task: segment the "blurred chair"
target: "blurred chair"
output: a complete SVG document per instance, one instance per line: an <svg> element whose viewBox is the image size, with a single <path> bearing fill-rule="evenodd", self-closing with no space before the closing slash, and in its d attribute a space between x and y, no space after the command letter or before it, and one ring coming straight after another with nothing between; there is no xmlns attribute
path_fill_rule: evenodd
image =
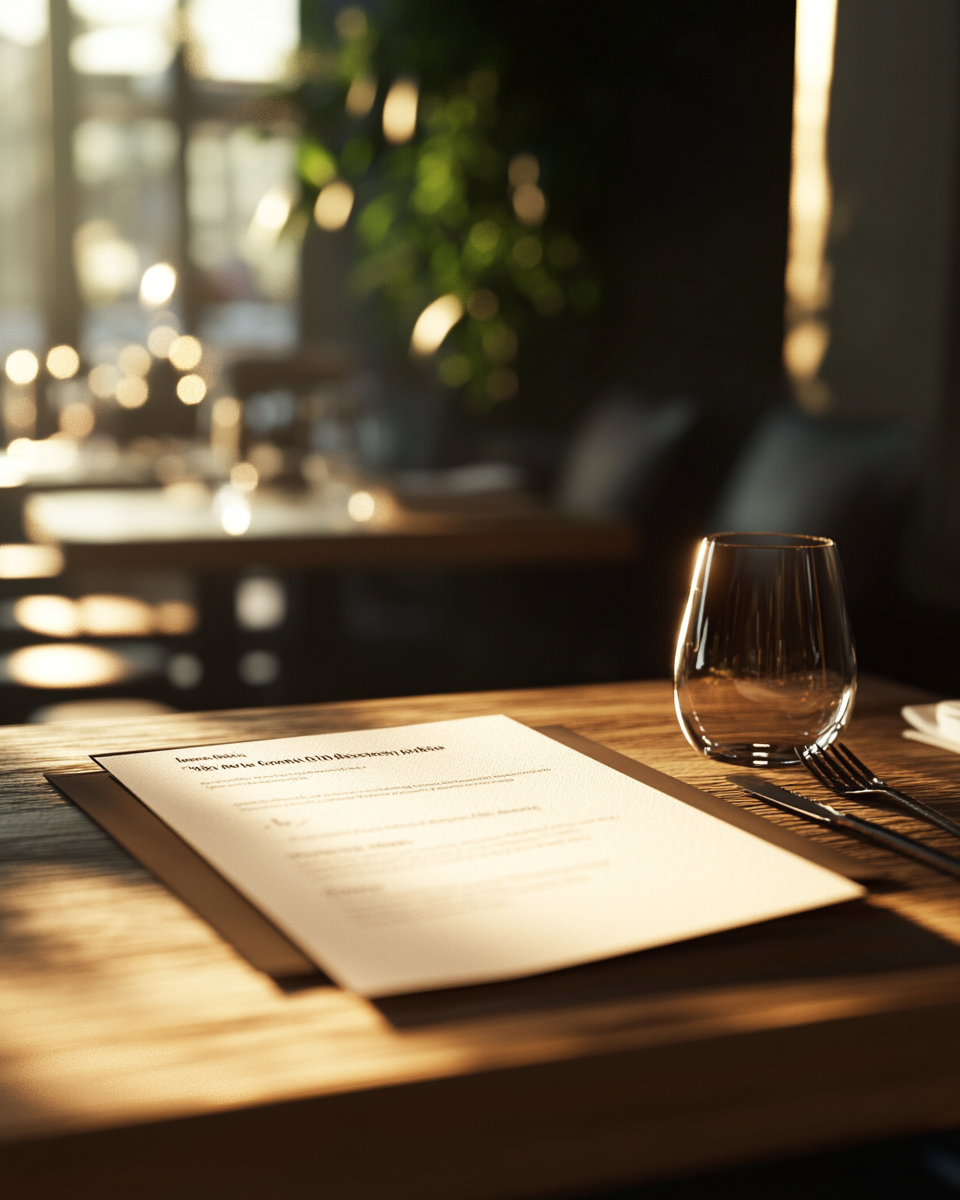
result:
<svg viewBox="0 0 960 1200"><path fill-rule="evenodd" d="M876 576L886 540L896 538L898 517L919 443L919 430L909 422L857 423L810 418L793 410L777 409L763 418L737 460L710 518L710 531L765 531L830 536L840 547L849 592L861 593Z"/></svg>
<svg viewBox="0 0 960 1200"><path fill-rule="evenodd" d="M585 516L606 516L637 517L671 454L695 423L700 407L697 401L684 396L659 401L627 389L618 389L606 395L591 408L580 428L574 435L561 468L556 494L556 504L564 511Z"/></svg>

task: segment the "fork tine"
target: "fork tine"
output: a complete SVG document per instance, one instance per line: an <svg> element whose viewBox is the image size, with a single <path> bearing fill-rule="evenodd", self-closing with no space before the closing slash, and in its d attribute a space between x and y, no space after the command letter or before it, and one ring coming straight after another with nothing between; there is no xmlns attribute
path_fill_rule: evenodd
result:
<svg viewBox="0 0 960 1200"><path fill-rule="evenodd" d="M851 769L843 757L838 753L835 745L831 745L822 752L826 760L836 774L840 786L845 789L858 788L862 786L862 782Z"/></svg>
<svg viewBox="0 0 960 1200"><path fill-rule="evenodd" d="M875 784L882 785L883 781L865 765L862 761L858 759L848 747L842 743L837 743L837 748L850 765L858 770L861 774L862 781L868 784Z"/></svg>
<svg viewBox="0 0 960 1200"><path fill-rule="evenodd" d="M832 763L825 756L823 750L818 747L812 747L803 751L803 761L814 778L832 791L843 786L838 774L835 770Z"/></svg>

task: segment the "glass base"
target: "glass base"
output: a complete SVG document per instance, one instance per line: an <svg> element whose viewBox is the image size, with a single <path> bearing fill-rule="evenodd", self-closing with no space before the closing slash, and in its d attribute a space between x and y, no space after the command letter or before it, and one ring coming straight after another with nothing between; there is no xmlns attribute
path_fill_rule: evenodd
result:
<svg viewBox="0 0 960 1200"><path fill-rule="evenodd" d="M773 767L787 767L803 765L797 747L783 744L744 743L740 744L712 744L702 749L708 757L721 761L743 766L758 768Z"/></svg>

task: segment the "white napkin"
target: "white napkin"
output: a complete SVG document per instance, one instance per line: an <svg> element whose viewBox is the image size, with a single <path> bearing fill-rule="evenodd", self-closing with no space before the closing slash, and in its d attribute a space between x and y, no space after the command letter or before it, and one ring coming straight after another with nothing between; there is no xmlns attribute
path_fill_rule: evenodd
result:
<svg viewBox="0 0 960 1200"><path fill-rule="evenodd" d="M901 715L913 728L903 731L903 737L960 753L960 700L950 700L935 704L906 706L901 709Z"/></svg>

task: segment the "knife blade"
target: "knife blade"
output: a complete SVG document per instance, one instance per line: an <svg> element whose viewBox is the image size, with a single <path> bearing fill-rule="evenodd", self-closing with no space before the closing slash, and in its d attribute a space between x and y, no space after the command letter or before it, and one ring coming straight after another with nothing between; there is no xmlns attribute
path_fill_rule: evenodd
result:
<svg viewBox="0 0 960 1200"><path fill-rule="evenodd" d="M840 811L830 805L819 802L771 783L759 776L742 773L729 775L729 779L749 794L790 812L798 814L828 826L847 830L896 852L900 853L960 879L960 860L931 848L912 838L892 831L883 826Z"/></svg>

